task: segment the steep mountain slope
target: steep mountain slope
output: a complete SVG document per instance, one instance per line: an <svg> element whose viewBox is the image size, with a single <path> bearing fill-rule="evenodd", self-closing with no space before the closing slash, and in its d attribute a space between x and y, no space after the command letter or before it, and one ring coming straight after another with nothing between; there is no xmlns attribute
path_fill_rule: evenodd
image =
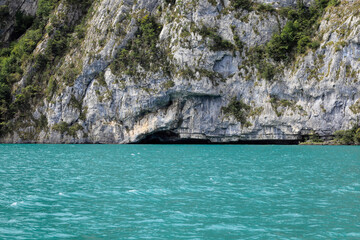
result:
<svg viewBox="0 0 360 240"><path fill-rule="evenodd" d="M23 0L12 6L6 1L1 1L2 40L0 81L1 121L1 142L79 143L123 143L164 140L202 140L212 142L223 142L253 140L271 140L298 141L313 132L327 139L337 130L350 128L357 122L360 111L359 77L360 39L360 1L302 1L194 0L105 0L92 1L70 0L35 1Z"/></svg>

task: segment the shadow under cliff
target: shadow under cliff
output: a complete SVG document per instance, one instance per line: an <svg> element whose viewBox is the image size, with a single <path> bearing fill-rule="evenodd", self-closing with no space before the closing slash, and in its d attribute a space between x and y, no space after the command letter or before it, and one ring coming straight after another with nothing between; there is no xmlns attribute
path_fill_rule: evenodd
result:
<svg viewBox="0 0 360 240"><path fill-rule="evenodd" d="M209 139L181 138L179 134L169 130L160 131L147 135L142 139L136 142L130 144L214 144L212 145L231 144L235 145L237 144L266 145L298 145L303 140L299 139L293 139L289 140L283 139L278 139L256 140L243 140L224 142L213 142Z"/></svg>

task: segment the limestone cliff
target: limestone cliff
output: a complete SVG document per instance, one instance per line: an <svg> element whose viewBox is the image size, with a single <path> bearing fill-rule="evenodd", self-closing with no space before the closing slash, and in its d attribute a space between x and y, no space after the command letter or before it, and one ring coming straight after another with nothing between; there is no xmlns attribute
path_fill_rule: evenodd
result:
<svg viewBox="0 0 360 240"><path fill-rule="evenodd" d="M39 18L46 22L37 29L31 27L19 37L18 42L27 37L33 42L33 47L22 61L15 62L21 70L5 73L11 74L11 99L2 103L2 142L73 143L129 143L153 140L159 138L170 140L202 139L211 142L228 142L252 140L300 140L305 136L314 132L325 138L330 137L336 130L347 129L357 122L360 111L360 82L358 82L360 66L360 1L345 0L327 5L312 26L313 32L300 41L282 57L274 56L269 43L277 44L274 35L282 33L299 4L305 9L311 8L313 1L279 0L261 0L244 5L248 1L208 0L113 0L81 1L72 0L48 1L53 3L49 15L40 15L38 9L44 1L17 1L0 1L0 5L5 6L10 10L3 17L1 41L3 45L9 46L14 28L14 11L35 17L34 25ZM30 37L29 31L38 31L36 37ZM8 53L3 58L10 58L12 53Z"/></svg>

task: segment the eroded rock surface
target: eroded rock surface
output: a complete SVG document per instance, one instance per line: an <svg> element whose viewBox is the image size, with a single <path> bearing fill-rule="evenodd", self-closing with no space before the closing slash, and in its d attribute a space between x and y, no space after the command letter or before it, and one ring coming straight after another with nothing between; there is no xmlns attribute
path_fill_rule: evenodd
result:
<svg viewBox="0 0 360 240"><path fill-rule="evenodd" d="M308 49L305 53L296 55L296 59L289 64L275 63L283 67L270 81L259 74L259 70L248 61L249 51L255 46L266 44L285 24L287 19L276 13L239 10L232 10L228 0L201 1L183 0L172 5L160 0L103 0L93 3L93 12L87 19L85 37L80 46L69 50L58 68L68 71L70 62L81 65L81 71L71 84L65 84L62 75L54 76L58 84L56 92L49 98L44 98L34 108L32 114L35 120L45 115L48 127L34 131L33 121L29 121L29 126L15 130L3 136L2 142L77 143L128 143L139 142L152 136L169 140L190 139L205 140L211 142L231 142L243 140L300 140L305 135L315 132L324 137L332 135L334 131L349 128L358 120L360 105L359 61L360 55L360 22L359 5L358 1L342 1L339 6L327 8L316 33L320 46L314 50ZM149 71L140 66L135 66L136 74L129 74L125 71L114 72L111 66L120 51L135 39L139 25L137 20L148 15L154 16L161 28L156 47L164 52L163 63L150 61ZM200 33L202 26L210 28L222 39L236 45L235 36L244 44L242 49L213 49L211 40ZM250 107L245 123L240 121L234 116L224 114L224 110L234 97ZM259 3L270 3L277 8L297 5L295 0L278 1L264 0ZM66 129L62 132L53 128L64 121L69 126L81 126L72 135ZM35 2L25 1L24 9L32 15ZM24 138L24 133L32 133L32 138ZM39 45L46 43L46 36ZM171 66L167 71L164 66Z"/></svg>

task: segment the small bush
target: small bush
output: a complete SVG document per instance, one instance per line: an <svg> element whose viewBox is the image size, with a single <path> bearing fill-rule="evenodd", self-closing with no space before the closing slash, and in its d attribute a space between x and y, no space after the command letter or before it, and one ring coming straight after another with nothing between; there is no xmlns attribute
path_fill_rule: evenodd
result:
<svg viewBox="0 0 360 240"><path fill-rule="evenodd" d="M175 86L175 83L171 80L169 80L165 82L162 84L162 87L166 90Z"/></svg>
<svg viewBox="0 0 360 240"><path fill-rule="evenodd" d="M272 13L276 12L276 10L272 5L268 4L258 4L256 8L256 11L262 12L266 12L264 13L268 12Z"/></svg>
<svg viewBox="0 0 360 240"><path fill-rule="evenodd" d="M63 134L69 130L69 128L68 123L67 123L63 121L57 124L54 124L52 128L55 131L57 131L61 133L62 134Z"/></svg>
<svg viewBox="0 0 360 240"><path fill-rule="evenodd" d="M358 125L354 125L351 129L347 130L341 130L337 131L334 133L335 137L335 142L340 144L347 145L360 144L360 128Z"/></svg>
<svg viewBox="0 0 360 240"><path fill-rule="evenodd" d="M260 71L261 77L269 81L271 81L274 77L276 73L276 68L273 64L266 62L264 62L262 70Z"/></svg>
<svg viewBox="0 0 360 240"><path fill-rule="evenodd" d="M253 2L250 0L231 0L231 3L232 5L236 10L241 9L245 10L250 11L252 10Z"/></svg>
<svg viewBox="0 0 360 240"><path fill-rule="evenodd" d="M64 33L59 30L56 30L54 34L50 39L48 43L47 47L45 51L46 54L49 59L53 60L58 57L63 55L66 51L67 47L67 40L66 33L64 36Z"/></svg>
<svg viewBox="0 0 360 240"><path fill-rule="evenodd" d="M157 71L161 65L162 61L166 58L163 51L157 47L158 38L160 33L162 29L161 25L157 24L154 18L148 15L147 15L142 18L138 21L139 28L136 34L135 33L136 37L129 42L125 48L120 50L117 54L116 58L110 66L112 72L117 74L124 73L128 75L135 75L137 71L137 67L140 66L146 71Z"/></svg>
<svg viewBox="0 0 360 240"><path fill-rule="evenodd" d="M227 116L234 116L237 121L244 125L247 123L247 118L250 112L251 108L250 106L246 104L241 100L237 100L236 97L233 97L227 107L222 107L222 110L226 117Z"/></svg>
<svg viewBox="0 0 360 240"><path fill-rule="evenodd" d="M99 73L97 77L97 80L100 85L104 87L107 87L107 84L105 78L105 71L104 73L103 71Z"/></svg>
<svg viewBox="0 0 360 240"><path fill-rule="evenodd" d="M315 50L319 48L321 43L319 41L315 40L313 41L309 44L309 47Z"/></svg>
<svg viewBox="0 0 360 240"><path fill-rule="evenodd" d="M234 39L237 50L241 52L244 48L245 44L245 43L241 41L239 37L236 35L235 34Z"/></svg>
<svg viewBox="0 0 360 240"><path fill-rule="evenodd" d="M278 61L285 60L289 60L292 56L294 52L304 53L308 47L315 49L319 47L320 43L317 41L312 42L311 40L317 28L318 19L322 16L327 6L336 6L335 1L333 0L317 0L309 7L305 6L302 1L298 1L297 9L292 9L286 8L281 10L279 14L286 16L289 20L280 32L281 33L274 34L272 38L266 46L266 50L269 56Z"/></svg>
<svg viewBox="0 0 360 240"><path fill-rule="evenodd" d="M220 36L217 33L217 29L212 29L204 25L198 30L198 31L200 35L204 38L208 38L212 40L213 42L211 46L210 45L210 50L215 51L231 50L235 50L236 48L230 41L226 40L225 40Z"/></svg>
<svg viewBox="0 0 360 240"><path fill-rule="evenodd" d="M259 75L263 78L269 81L273 80L273 79L277 73L281 71L281 67L276 65L270 61L269 62L268 54L266 51L267 49L263 46L256 46L248 50L248 59L245 64L253 65L257 68Z"/></svg>
<svg viewBox="0 0 360 240"><path fill-rule="evenodd" d="M75 138L77 133L77 131L82 130L83 130L83 127L79 124L77 123L68 128L68 134L73 137Z"/></svg>
<svg viewBox="0 0 360 240"><path fill-rule="evenodd" d="M314 132L312 132L309 136L309 141L315 143L320 143L325 141L321 139L319 135L320 134L318 134Z"/></svg>
<svg viewBox="0 0 360 240"><path fill-rule="evenodd" d="M50 79L46 90L47 100L50 101L52 97L56 90L57 86L57 84L54 78L55 77L50 77Z"/></svg>

